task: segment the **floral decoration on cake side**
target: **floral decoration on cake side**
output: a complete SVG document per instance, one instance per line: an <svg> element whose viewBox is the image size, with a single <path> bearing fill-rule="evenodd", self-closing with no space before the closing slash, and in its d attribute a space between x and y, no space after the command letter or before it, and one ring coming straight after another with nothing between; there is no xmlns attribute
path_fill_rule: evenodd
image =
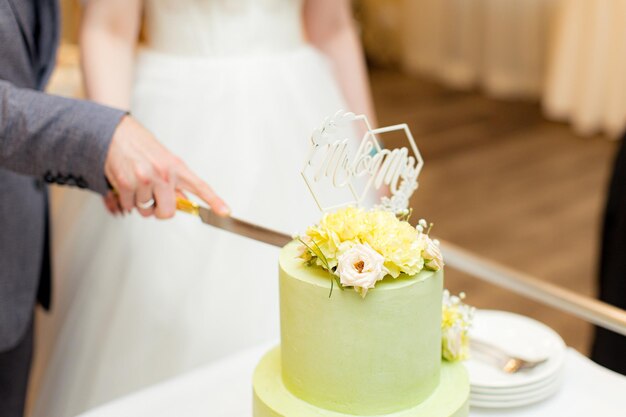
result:
<svg viewBox="0 0 626 417"><path fill-rule="evenodd" d="M414 275L425 269L435 271L442 269L444 264L438 242L429 237L431 226L423 218L415 228L407 221L409 214L398 217L394 213L378 209L368 210L352 207L345 207L334 212L325 214L319 224L308 228L304 234L297 239L302 243L299 256L310 265L320 267L332 273L331 290L334 281L340 288L351 287L363 297L381 280L387 276L397 278L401 274Z"/></svg>
<svg viewBox="0 0 626 417"><path fill-rule="evenodd" d="M469 343L470 341L468 333L472 323L475 310L475 308L464 303L465 294L461 293L457 296L451 295L448 290L444 290L443 294L442 311L442 321L441 325L442 335L442 357L450 362L468 359L469 355Z"/></svg>

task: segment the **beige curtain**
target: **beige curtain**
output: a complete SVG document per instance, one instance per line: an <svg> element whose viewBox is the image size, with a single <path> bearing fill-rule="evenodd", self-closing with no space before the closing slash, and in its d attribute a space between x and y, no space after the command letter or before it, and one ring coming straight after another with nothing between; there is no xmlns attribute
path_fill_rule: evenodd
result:
<svg viewBox="0 0 626 417"><path fill-rule="evenodd" d="M489 95L500 98L530 98L542 101L546 116L553 119L570 121L577 132L583 135L602 133L615 137L623 131L626 125L626 0L403 0L398 25L402 34L403 44L401 61L407 71L431 76L454 88L481 88Z"/></svg>
<svg viewBox="0 0 626 417"><path fill-rule="evenodd" d="M464 88L483 87L489 94L499 97L536 97L540 95L544 81L544 70L549 26L548 21L553 17L555 0L406 0L404 4L404 62L406 69L410 71L429 74L454 87Z"/></svg>
<svg viewBox="0 0 626 417"><path fill-rule="evenodd" d="M405 1L403 17L404 34L403 63L407 70L431 75L452 86L462 88L472 87L479 82L482 63L480 52L480 32L481 26L480 9L470 2L459 0L442 1L438 0Z"/></svg>
<svg viewBox="0 0 626 417"><path fill-rule="evenodd" d="M626 0L563 0L560 5L554 24L555 30L547 74L547 81L543 96L543 105L547 116L559 120L570 120L578 134L587 135L604 132L613 137L618 137L626 128Z"/></svg>

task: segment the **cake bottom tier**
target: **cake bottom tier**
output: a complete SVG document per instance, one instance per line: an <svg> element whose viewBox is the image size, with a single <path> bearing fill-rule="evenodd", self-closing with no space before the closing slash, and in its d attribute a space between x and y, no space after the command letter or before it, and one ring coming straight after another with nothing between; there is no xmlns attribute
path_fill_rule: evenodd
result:
<svg viewBox="0 0 626 417"><path fill-rule="evenodd" d="M276 347L267 353L260 361L254 373L253 380L254 399L253 410L253 417L356 417L350 415L319 408L293 395L284 385L281 374L281 362L280 347ZM424 402L415 407L390 414L386 414L385 417L467 417L469 410L469 381L467 373L462 363L449 363L444 361L441 368L440 385Z"/></svg>

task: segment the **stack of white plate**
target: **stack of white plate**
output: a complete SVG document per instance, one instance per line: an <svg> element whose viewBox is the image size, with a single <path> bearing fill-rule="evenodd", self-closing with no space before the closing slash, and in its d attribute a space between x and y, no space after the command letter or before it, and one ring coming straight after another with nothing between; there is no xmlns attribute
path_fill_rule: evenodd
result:
<svg viewBox="0 0 626 417"><path fill-rule="evenodd" d="M509 354L529 360L547 359L548 360L532 369L523 370L510 374L503 371L493 361L485 360L482 355L473 355L466 363L470 378L471 387L470 404L475 407L492 408L506 408L523 406L541 401L556 393L560 386L566 346L561 337L551 329L538 321L519 315L501 311L477 310L469 337L498 348Z"/></svg>

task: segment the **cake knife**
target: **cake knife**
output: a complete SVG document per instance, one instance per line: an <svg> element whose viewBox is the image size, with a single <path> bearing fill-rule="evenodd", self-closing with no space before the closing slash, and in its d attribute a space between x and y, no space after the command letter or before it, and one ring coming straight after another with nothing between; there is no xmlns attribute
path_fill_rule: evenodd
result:
<svg viewBox="0 0 626 417"><path fill-rule="evenodd" d="M197 204L185 198L177 197L177 210L183 212L199 217L203 223L245 237L275 246L281 247L293 240L292 236L251 223L229 216L223 217L216 214L208 208Z"/></svg>

